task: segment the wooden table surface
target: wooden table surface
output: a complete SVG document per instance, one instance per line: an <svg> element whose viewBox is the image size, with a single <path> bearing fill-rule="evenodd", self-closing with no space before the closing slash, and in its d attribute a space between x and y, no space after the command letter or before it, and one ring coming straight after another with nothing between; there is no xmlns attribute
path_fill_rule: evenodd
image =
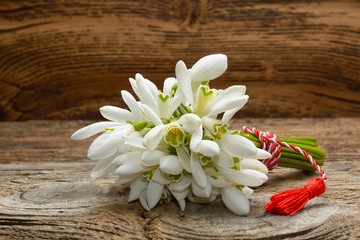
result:
<svg viewBox="0 0 360 240"><path fill-rule="evenodd" d="M318 142L327 152L325 169L329 178L326 193L320 197L312 200L301 213L293 217L264 214L263 205L274 192L303 185L314 175L297 170L278 168L269 174L269 181L263 186L256 188L251 200L251 210L248 216L237 216L228 211L220 201L207 205L188 204L186 209L183 213L175 203L165 204L157 207L150 212L144 211L138 202L132 203L127 202L128 189L114 183L116 178L112 177L94 180L89 177L89 173L96 162L86 159L86 151L91 140L80 142L74 142L69 139L72 132L90 122L76 121L50 121L0 122L0 239L39 239L43 238L60 239L177 239L311 239L353 239L360 238L360 217L359 212L360 184L359 149L360 131L359 118L323 118L317 119L304 118L300 119L245 119L233 121L233 128L243 125L254 126L263 130L272 131L282 136L302 136L313 135L318 137Z"/></svg>
<svg viewBox="0 0 360 240"><path fill-rule="evenodd" d="M352 117L360 115L359 103L360 77L360 0L337 1L329 0L296 1L278 0L255 1L251 0L232 1L224 0L175 0L171 1L145 0L132 1L126 0L71 1L57 0L44 0L28 1L9 0L0 2L0 120L6 121L44 119L63 120L98 119L98 108L106 104L126 106L119 98L119 91L123 89L130 90L128 79L138 72L161 87L164 78L174 76L175 63L181 59L190 67L200 58L208 54L223 53L228 56L228 70L220 79L212 82L212 87L223 88L236 84L246 85L252 107L242 109L239 116L256 117Z"/></svg>

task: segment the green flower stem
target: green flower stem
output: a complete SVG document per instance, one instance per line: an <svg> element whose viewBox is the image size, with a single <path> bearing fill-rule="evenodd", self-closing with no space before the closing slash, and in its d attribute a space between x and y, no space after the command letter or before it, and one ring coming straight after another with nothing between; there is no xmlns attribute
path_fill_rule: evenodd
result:
<svg viewBox="0 0 360 240"><path fill-rule="evenodd" d="M180 104L177 110L179 111L181 115L187 114L188 112L186 108L183 104Z"/></svg>
<svg viewBox="0 0 360 240"><path fill-rule="evenodd" d="M324 150L320 148L317 144L315 137L291 138L281 138L280 136L279 140L294 145L304 150L310 155L311 155L318 165L322 166L324 163L325 154ZM315 171L314 167L311 164L306 158L299 153L294 151L294 150L286 147L282 147L282 151L279 166L300 169L308 171ZM241 135L247 138L253 142L260 149L260 140L251 134L246 133L242 132Z"/></svg>

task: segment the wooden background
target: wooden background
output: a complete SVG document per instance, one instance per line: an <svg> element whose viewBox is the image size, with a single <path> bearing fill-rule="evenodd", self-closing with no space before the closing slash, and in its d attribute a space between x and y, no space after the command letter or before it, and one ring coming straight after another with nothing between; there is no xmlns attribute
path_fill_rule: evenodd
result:
<svg viewBox="0 0 360 240"><path fill-rule="evenodd" d="M359 117L360 61L360 1L249 1L208 1L204 0L144 1L109 0L89 1L84 0L72 1L51 0L21 1L0 1L0 120L59 119L92 119L101 118L97 108L107 104L124 105L118 95L121 89L129 89L128 78L139 72L160 85L164 78L173 75L177 60L182 59L190 66L202 56L213 53L226 53L229 59L229 70L212 86L224 88L234 84L246 84L251 99L240 115L251 117Z"/></svg>

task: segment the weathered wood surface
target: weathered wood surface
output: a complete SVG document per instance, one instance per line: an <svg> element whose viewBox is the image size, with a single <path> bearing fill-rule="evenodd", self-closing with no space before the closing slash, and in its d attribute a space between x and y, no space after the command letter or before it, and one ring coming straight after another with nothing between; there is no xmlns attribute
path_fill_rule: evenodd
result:
<svg viewBox="0 0 360 240"><path fill-rule="evenodd" d="M220 201L207 205L199 205L188 203L183 213L175 203L160 205L150 212L143 210L138 202L127 203L128 189L115 184L115 177L95 180L90 179L89 173L95 163L86 158L86 151L90 141L72 142L69 138L72 132L90 122L58 121L0 122L0 239L7 239L151 239L311 239L360 239L360 233L360 173L359 161L360 151L359 142L360 131L359 118L332 118L306 119L243 119L232 123L235 128L244 125L253 126L285 136L302 136L313 135L318 136L319 143L327 152L326 165L325 169L329 178L326 193L319 198L312 200L301 213L293 217L270 215L264 215L263 205L273 193L298 186L302 186L312 176L301 171L278 168L274 170L266 184L256 189L251 201L251 213L245 217L236 216L226 209Z"/></svg>
<svg viewBox="0 0 360 240"><path fill-rule="evenodd" d="M176 61L183 59L190 66L198 59L206 54L222 52L229 56L229 70L214 86L223 88L235 84L247 84L251 105L241 112L242 116L257 117L359 117L360 61L360 1L274 1L211 1L203 0L149 1L102 0L94 2L85 0L71 1L52 0L16 1L0 2L0 120L56 119L88 119L100 118L97 109L106 104L122 105L119 95L120 89L130 89L127 80L138 72L160 85L165 77L173 76Z"/></svg>

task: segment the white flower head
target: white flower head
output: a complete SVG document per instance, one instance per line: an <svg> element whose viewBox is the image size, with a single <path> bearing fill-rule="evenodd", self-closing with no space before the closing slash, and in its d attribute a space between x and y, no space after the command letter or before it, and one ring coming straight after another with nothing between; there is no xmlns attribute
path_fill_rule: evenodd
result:
<svg viewBox="0 0 360 240"><path fill-rule="evenodd" d="M100 114L108 120L92 124L77 131L72 135L72 139L79 140L100 134L89 147L88 158L99 161L90 175L95 178L110 175L118 175L118 183L130 187L129 202L139 200L144 209L150 210L160 203L175 199L183 211L186 206L186 199L198 203L210 203L220 196L227 207L236 214L243 215L249 212L250 206L247 198L253 191L250 187L261 186L267 179L267 168L258 159L269 158L269 153L256 147L253 142L230 128L229 121L246 103L249 97L245 95L246 87L239 85L232 86L223 90L210 88L210 82L223 74L227 68L227 56L222 54L214 54L203 57L188 69L183 60L177 63L175 69L176 78L170 77L165 79L162 90L139 73L129 79L134 95L124 90L121 91L121 96L128 109L111 106L100 107Z"/></svg>

